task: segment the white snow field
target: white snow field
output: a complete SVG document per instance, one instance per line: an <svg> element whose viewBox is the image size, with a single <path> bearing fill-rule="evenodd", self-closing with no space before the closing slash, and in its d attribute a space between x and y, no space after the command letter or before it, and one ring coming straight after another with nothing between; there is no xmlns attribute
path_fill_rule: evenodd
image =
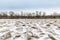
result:
<svg viewBox="0 0 60 40"><path fill-rule="evenodd" d="M60 40L60 19L0 19L0 40Z"/></svg>

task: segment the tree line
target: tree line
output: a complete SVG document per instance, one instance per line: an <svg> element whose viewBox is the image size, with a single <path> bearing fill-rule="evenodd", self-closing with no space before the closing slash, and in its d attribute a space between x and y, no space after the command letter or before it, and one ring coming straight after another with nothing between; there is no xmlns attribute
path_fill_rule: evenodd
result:
<svg viewBox="0 0 60 40"><path fill-rule="evenodd" d="M7 12L0 12L0 18L11 18L12 19L17 18L15 19L20 18L60 18L60 15L57 15L56 11L55 13L54 11L53 15L46 15L46 12L41 12L37 11L32 13L29 12L28 14L26 11L26 13L22 11L21 10L20 14L18 13L12 12L14 11L11 11Z"/></svg>

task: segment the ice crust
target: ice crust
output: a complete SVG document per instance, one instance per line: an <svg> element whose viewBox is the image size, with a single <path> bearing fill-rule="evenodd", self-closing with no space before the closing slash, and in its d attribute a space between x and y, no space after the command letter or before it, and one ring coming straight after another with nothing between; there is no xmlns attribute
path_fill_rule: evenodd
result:
<svg viewBox="0 0 60 40"><path fill-rule="evenodd" d="M0 40L60 40L60 19L0 19Z"/></svg>

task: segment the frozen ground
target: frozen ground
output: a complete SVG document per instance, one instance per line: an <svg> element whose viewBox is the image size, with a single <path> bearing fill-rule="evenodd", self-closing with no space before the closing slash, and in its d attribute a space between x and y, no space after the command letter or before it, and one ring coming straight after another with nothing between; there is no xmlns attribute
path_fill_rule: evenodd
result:
<svg viewBox="0 0 60 40"><path fill-rule="evenodd" d="M60 40L60 19L0 19L0 40Z"/></svg>

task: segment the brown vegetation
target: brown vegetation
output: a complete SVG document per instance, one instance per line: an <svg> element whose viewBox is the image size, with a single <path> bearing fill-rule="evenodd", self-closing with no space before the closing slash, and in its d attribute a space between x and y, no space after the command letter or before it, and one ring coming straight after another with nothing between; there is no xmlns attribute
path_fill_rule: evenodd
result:
<svg viewBox="0 0 60 40"><path fill-rule="evenodd" d="M39 19L43 19L44 18L44 19L47 19L47 18L60 18L60 15L57 15L57 13L55 12L53 13L53 15L46 15L46 13L45 12L43 12L43 15L41 14L41 12L36 11L36 15L34 16L35 13L28 13L26 14L27 16L25 16L25 14L23 12L21 12L21 15L18 15L13 12L13 11L9 11L9 15L7 15L8 13L7 12L3 12L0 14L0 19L19 19L19 18L28 18L28 19L32 19L33 18L37 19L38 17ZM9 15L10 15L10 16ZM33 15L33 16L32 16Z"/></svg>

